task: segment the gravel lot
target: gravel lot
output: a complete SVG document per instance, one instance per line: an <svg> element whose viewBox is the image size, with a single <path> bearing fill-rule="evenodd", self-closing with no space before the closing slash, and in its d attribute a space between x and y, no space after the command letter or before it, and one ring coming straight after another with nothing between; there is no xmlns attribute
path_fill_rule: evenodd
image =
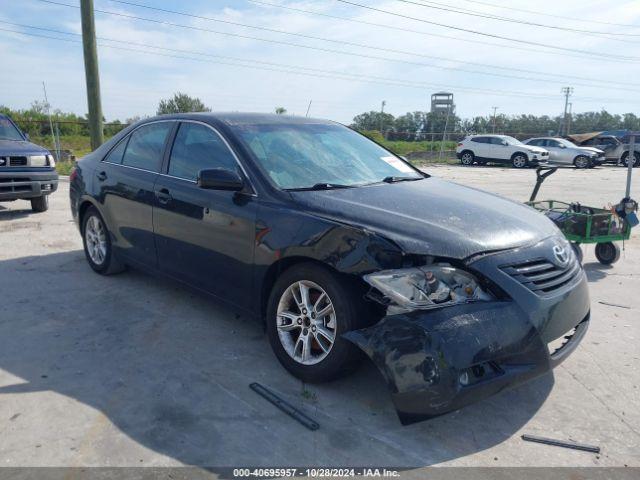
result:
<svg viewBox="0 0 640 480"><path fill-rule="evenodd" d="M49 212L32 215L27 202L0 203L0 462L6 466L330 465L421 467L432 465L467 466L640 466L640 294L640 244L637 231L615 266L607 269L595 261L592 247L586 248L585 262L592 293L592 324L583 344L551 375L449 415L403 428L398 422L384 384L374 367L367 364L351 377L324 386L303 385L279 367L260 326L174 283L133 270L110 278L94 274L84 260L80 238L69 214L68 183L63 182L52 198ZM612 166L587 171L561 170L545 183L539 197L574 200L599 206L622 198L626 171ZM427 169L431 174L526 201L535 179L534 171L484 167L434 166ZM322 428L309 432L247 388L252 381L262 382L315 418ZM522 442L523 433L573 440L602 446L600 455ZM635 195L640 198L640 170L636 170Z"/></svg>

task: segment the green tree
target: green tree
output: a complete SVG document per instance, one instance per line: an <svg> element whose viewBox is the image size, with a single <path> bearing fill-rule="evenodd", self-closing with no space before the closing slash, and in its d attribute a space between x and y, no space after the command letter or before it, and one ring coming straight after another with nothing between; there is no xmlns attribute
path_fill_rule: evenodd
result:
<svg viewBox="0 0 640 480"><path fill-rule="evenodd" d="M385 131L394 128L395 117L388 113L384 113L376 111L369 111L361 114L353 118L352 128L360 131L365 130L370 130Z"/></svg>
<svg viewBox="0 0 640 480"><path fill-rule="evenodd" d="M157 115L166 114L178 113L197 112L204 112L211 111L199 98L191 97L185 93L177 92L172 98L160 101L157 111Z"/></svg>
<svg viewBox="0 0 640 480"><path fill-rule="evenodd" d="M283 107L276 107L275 109L275 113L279 115L282 115L287 113L287 109Z"/></svg>

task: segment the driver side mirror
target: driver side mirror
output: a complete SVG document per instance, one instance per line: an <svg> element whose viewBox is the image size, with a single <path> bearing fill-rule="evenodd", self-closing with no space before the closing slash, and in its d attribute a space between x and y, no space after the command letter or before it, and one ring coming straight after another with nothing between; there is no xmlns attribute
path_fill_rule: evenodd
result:
<svg viewBox="0 0 640 480"><path fill-rule="evenodd" d="M197 185L201 188L206 189L230 191L241 191L244 187L244 182L241 176L236 172L231 170L220 168L215 168L213 169L206 169L199 172L197 180Z"/></svg>
<svg viewBox="0 0 640 480"><path fill-rule="evenodd" d="M24 136L26 141L30 141L30 137L28 133L24 132Z"/></svg>
<svg viewBox="0 0 640 480"><path fill-rule="evenodd" d="M505 140L504 139L501 143L502 146L507 146L510 144Z"/></svg>

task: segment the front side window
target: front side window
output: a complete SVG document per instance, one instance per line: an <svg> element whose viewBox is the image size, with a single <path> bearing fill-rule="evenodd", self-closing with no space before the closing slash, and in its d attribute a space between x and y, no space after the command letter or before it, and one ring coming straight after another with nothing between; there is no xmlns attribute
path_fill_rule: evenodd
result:
<svg viewBox="0 0 640 480"><path fill-rule="evenodd" d="M237 126L236 131L240 138L256 157L261 167L278 187L284 189L305 189L323 185L350 187L359 186L397 179L418 180L424 177L401 159L365 137L344 126L331 124L261 124Z"/></svg>
<svg viewBox="0 0 640 480"><path fill-rule="evenodd" d="M209 127L196 123L186 122L180 125L170 156L168 174L172 176L195 181L200 171L205 169L220 168L237 171L238 165L233 155L220 136Z"/></svg>
<svg viewBox="0 0 640 480"><path fill-rule="evenodd" d="M554 140L548 140L547 142L547 146L550 147L556 148L560 147L560 143L558 141Z"/></svg>
<svg viewBox="0 0 640 480"><path fill-rule="evenodd" d="M20 141L24 140L23 136L16 126L7 118L0 117L0 140L5 140Z"/></svg>
<svg viewBox="0 0 640 480"><path fill-rule="evenodd" d="M535 146L542 146L544 140L538 139L534 140L531 140L527 142L528 145Z"/></svg>
<svg viewBox="0 0 640 480"><path fill-rule="evenodd" d="M173 126L173 122L159 122L142 126L133 132L130 136L123 158L122 164L128 166L134 167L155 172L159 172L161 166L164 147L167 135Z"/></svg>

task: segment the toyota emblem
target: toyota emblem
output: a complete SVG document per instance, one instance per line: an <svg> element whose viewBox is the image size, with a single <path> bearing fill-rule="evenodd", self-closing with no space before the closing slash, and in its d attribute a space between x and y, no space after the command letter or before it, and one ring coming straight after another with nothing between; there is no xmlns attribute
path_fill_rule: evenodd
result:
<svg viewBox="0 0 640 480"><path fill-rule="evenodd" d="M568 264L569 260L569 255L565 247L558 245L554 245L553 250L554 255L557 262L558 266L564 267Z"/></svg>

